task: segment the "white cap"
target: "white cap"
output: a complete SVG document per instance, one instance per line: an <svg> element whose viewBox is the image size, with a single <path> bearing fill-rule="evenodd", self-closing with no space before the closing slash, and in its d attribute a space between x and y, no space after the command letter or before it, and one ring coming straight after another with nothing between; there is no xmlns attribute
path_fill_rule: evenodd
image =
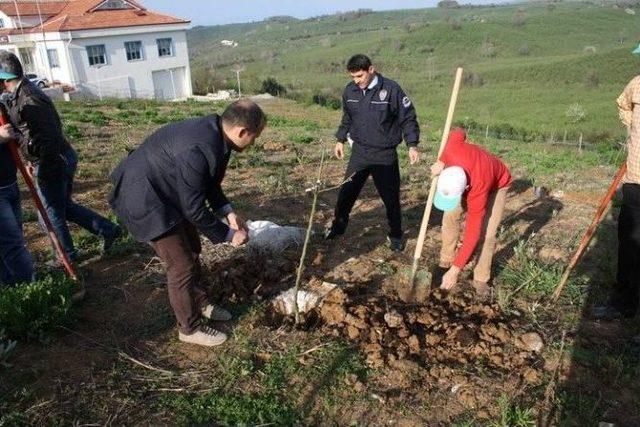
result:
<svg viewBox="0 0 640 427"><path fill-rule="evenodd" d="M434 205L439 209L446 212L454 210L460 203L462 196L466 190L468 182L466 173L460 166L452 166L443 170L439 177L436 193L434 201Z"/></svg>

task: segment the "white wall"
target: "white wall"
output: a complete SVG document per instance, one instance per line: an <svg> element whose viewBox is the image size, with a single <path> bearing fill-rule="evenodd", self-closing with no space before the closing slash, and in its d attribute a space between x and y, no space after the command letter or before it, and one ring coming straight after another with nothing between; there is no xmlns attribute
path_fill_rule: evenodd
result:
<svg viewBox="0 0 640 427"><path fill-rule="evenodd" d="M118 35L87 38L77 38L72 41L69 51L72 70L70 74L74 74L74 79L68 78L67 82L71 82L96 95L116 97L153 98L155 93L153 72L162 70L186 68L186 76L183 80L184 88L178 92L191 96L192 92L190 76L186 31L182 30L125 35ZM105 44L107 55L107 64L99 67L89 65L86 46ZM142 41L143 60L128 61L126 56L125 41ZM173 55L169 57L159 57L156 40L160 38L171 38L173 42Z"/></svg>

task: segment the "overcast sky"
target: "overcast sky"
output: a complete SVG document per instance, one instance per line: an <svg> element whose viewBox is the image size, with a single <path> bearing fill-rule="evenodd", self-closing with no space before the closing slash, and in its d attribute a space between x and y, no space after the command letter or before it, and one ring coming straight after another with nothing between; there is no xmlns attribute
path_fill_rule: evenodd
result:
<svg viewBox="0 0 640 427"><path fill-rule="evenodd" d="M341 0L229 0L224 1L216 0L141 0L144 5L150 9L181 17L190 19L194 25L209 25L259 21L270 16L287 15L303 18L342 11L364 8L379 10L400 9L434 7L439 0L370 0L366 1L356 0L345 1ZM474 0L472 1L461 1L461 3L505 3L505 0Z"/></svg>

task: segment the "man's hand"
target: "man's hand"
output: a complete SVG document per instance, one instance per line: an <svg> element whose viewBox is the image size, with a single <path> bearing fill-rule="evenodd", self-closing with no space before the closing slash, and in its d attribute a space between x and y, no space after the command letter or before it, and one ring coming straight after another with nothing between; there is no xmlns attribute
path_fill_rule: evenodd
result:
<svg viewBox="0 0 640 427"><path fill-rule="evenodd" d="M410 164L413 165L418 163L420 159L420 153L417 148L418 147L410 147L409 150L409 154Z"/></svg>
<svg viewBox="0 0 640 427"><path fill-rule="evenodd" d="M226 217L228 221L230 228L237 231L240 230L244 231L245 233L248 232L245 220L234 212L230 212Z"/></svg>
<svg viewBox="0 0 640 427"><path fill-rule="evenodd" d="M5 143L11 140L17 139L16 138L16 134L12 125L10 124L6 124L2 126L0 126L0 142Z"/></svg>
<svg viewBox="0 0 640 427"><path fill-rule="evenodd" d="M338 142L335 147L334 150L335 157L341 160L344 159L344 144L340 142Z"/></svg>
<svg viewBox="0 0 640 427"><path fill-rule="evenodd" d="M453 265L442 278L441 289L446 290L450 290L456 286L458 282L458 278L461 270L457 266Z"/></svg>
<svg viewBox="0 0 640 427"><path fill-rule="evenodd" d="M247 231L242 230L236 230L232 238L231 243L234 247L238 247L244 244L249 240Z"/></svg>
<svg viewBox="0 0 640 427"><path fill-rule="evenodd" d="M439 176L444 169L445 164L441 161L437 161L436 163L431 166L431 172L432 176Z"/></svg>

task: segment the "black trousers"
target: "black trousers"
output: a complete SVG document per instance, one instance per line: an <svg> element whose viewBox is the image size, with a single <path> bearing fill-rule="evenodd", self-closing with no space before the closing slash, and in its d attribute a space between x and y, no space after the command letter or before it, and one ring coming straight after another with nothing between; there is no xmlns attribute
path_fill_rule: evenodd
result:
<svg viewBox="0 0 640 427"><path fill-rule="evenodd" d="M619 239L617 282L614 290L613 303L619 310L628 315L633 315L638 312L640 291L640 184L624 184L622 189L623 195L623 201L619 217L618 230L618 241Z"/></svg>
<svg viewBox="0 0 640 427"><path fill-rule="evenodd" d="M390 164L372 164L364 161L356 156L352 156L345 175L345 180L353 175L352 179L341 186L335 211L335 217L334 226L344 231L348 223L350 213L361 191L369 176L373 177L374 184L385 206L389 229L389 236L393 238L402 238L402 218L400 200L400 172L397 158Z"/></svg>

